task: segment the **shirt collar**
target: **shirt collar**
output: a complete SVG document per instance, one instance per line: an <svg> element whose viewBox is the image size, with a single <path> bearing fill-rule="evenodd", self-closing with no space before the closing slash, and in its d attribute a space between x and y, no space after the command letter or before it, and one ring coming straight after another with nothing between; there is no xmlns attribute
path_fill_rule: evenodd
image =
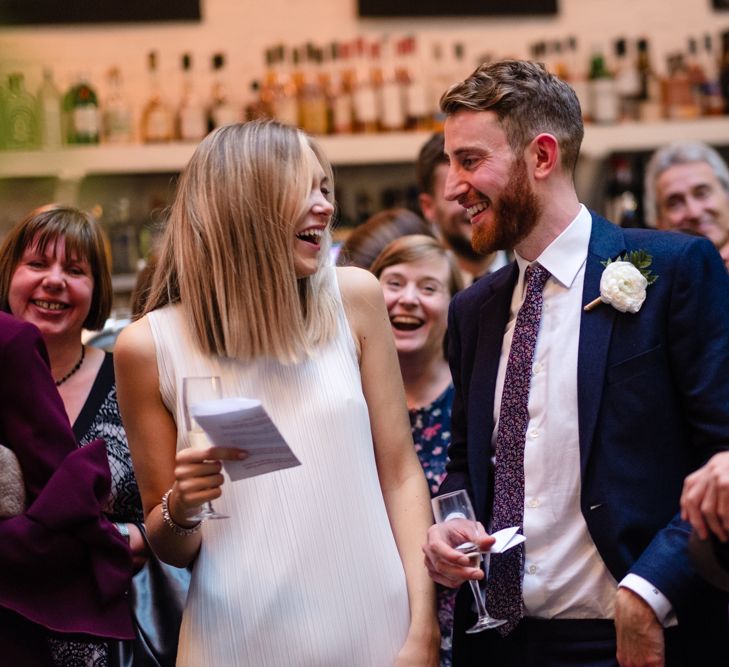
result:
<svg viewBox="0 0 729 667"><path fill-rule="evenodd" d="M591 215L584 205L580 204L580 208L577 215L558 237L554 239L535 261L550 272L553 277L565 287L569 289L586 261L591 233L592 221ZM519 283L523 285L524 271L532 263L522 257L515 251L515 256L519 269Z"/></svg>

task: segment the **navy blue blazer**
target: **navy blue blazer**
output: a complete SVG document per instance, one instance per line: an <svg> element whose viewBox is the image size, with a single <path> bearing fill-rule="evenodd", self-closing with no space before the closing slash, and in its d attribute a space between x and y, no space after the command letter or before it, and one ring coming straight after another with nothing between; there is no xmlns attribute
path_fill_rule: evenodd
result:
<svg viewBox="0 0 729 667"><path fill-rule="evenodd" d="M652 582L671 602L680 620L693 613L707 588L689 562L687 551L689 525L679 518L679 499L684 477L718 451L729 448L729 276L717 252L707 240L682 234L619 228L593 213L582 300L583 306L599 296L599 284L605 261L632 250L644 250L654 257L651 268L660 278L647 289L647 298L638 314L621 313L606 303L582 314L578 355L578 414L581 478L581 508L593 540L608 569L619 582L630 571ZM464 488L470 491L479 520L488 525L492 504L491 447L495 385L503 337L518 269L515 262L454 297L449 314L449 357L455 388L449 470L440 492ZM560 443L550 443L558 457Z"/></svg>

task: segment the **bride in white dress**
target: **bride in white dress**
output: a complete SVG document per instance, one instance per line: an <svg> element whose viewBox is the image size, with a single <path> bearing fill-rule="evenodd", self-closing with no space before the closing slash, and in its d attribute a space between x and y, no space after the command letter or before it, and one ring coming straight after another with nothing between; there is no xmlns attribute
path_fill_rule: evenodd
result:
<svg viewBox="0 0 729 667"><path fill-rule="evenodd" d="M428 489L413 447L396 353L379 283L366 271L328 266L329 226L333 205L331 168L316 144L297 130L269 120L220 127L200 144L180 180L145 315L122 333L115 348L118 397L143 500L149 541L162 559L180 566L194 562L192 581L180 636L178 666L337 667L435 666L439 652L433 592L419 547L431 521ZM220 375L225 393L259 399L303 465L232 483L222 470L220 461L237 458L239 451L220 447L190 448L184 428L181 398L183 376ZM230 518L199 524L189 519L209 499Z"/></svg>

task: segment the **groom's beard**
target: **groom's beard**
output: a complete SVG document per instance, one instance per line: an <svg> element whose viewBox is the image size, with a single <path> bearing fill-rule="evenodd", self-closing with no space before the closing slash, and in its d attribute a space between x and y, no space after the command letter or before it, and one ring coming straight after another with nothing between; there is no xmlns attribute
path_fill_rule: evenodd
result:
<svg viewBox="0 0 729 667"><path fill-rule="evenodd" d="M517 159L514 164L509 178L494 206L493 217L491 223L474 226L472 243L475 251L485 255L500 250L513 250L515 246L530 234L535 227L542 213L542 208L527 176L526 162L522 159Z"/></svg>
<svg viewBox="0 0 729 667"><path fill-rule="evenodd" d="M472 261L477 262L483 260L483 255L474 248L472 244L472 240L462 234L441 231L444 240L449 248L459 257L468 261Z"/></svg>

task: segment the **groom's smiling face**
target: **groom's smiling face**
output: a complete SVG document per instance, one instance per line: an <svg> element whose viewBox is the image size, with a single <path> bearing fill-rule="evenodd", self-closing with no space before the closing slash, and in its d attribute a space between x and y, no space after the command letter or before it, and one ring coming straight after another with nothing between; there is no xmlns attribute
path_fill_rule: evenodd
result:
<svg viewBox="0 0 729 667"><path fill-rule="evenodd" d="M524 158L513 153L499 119L494 112L463 110L450 115L445 122L445 150L450 162L445 188L445 199L457 201L465 210L473 228L472 244L475 250L483 254L515 248L535 227L541 215L541 206L533 187Z"/></svg>

